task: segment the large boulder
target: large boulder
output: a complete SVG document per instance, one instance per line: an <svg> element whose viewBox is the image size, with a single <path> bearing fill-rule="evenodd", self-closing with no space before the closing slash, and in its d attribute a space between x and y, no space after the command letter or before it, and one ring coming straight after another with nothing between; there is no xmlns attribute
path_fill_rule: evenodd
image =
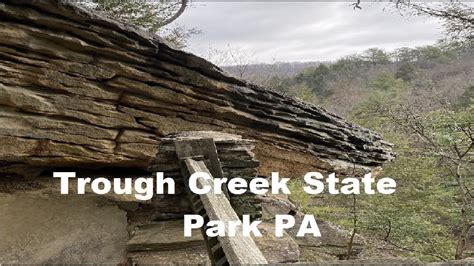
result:
<svg viewBox="0 0 474 266"><path fill-rule="evenodd" d="M274 220L275 215L280 215L287 214L294 215L298 212L298 208L291 202L289 201L288 196L283 194L279 195L270 195L268 194L264 196L258 196L261 202L262 210L262 219L268 221Z"/></svg>
<svg viewBox="0 0 474 266"><path fill-rule="evenodd" d="M292 237L299 246L302 259L311 261L318 260L328 260L341 259L347 257L348 250L348 246L351 236L351 232L340 228L326 221L316 218L317 223L321 233L321 237L315 237L308 234L303 237L297 237L297 233L301 224L303 218L305 214L288 199L287 195L266 195L260 197L262 206L262 219L270 222L274 220L275 215L289 214L294 216L295 220L295 226L287 231L287 234ZM360 236L356 234L352 243L352 251L351 255L355 257L361 252L364 244L363 240Z"/></svg>
<svg viewBox="0 0 474 266"><path fill-rule="evenodd" d="M282 237L276 237L274 232L275 230L275 225L272 223L264 222L259 225L259 229L262 233L262 237L253 237L254 241L262 252L268 263L283 263L298 262L299 260L300 253L298 244L292 239L292 237L285 233Z"/></svg>
<svg viewBox="0 0 474 266"><path fill-rule="evenodd" d="M133 231L133 235L127 243L127 251L162 251L177 250L190 247L204 245L204 240L200 230L194 230L191 237L184 237L184 221L180 219L181 220L175 220L163 221L138 227Z"/></svg>
<svg viewBox="0 0 474 266"><path fill-rule="evenodd" d="M296 222L294 227L288 230L289 233L306 253L312 253L321 258L343 259L347 257L349 243L351 236L351 232L340 228L326 221L316 218L317 223L321 233L321 237L315 237L311 235L306 235L302 237L295 236L303 219L303 213L296 213L295 218ZM352 243L351 256L354 258L361 252L364 244L362 239L359 235L355 235ZM308 256L312 261L312 256Z"/></svg>
<svg viewBox="0 0 474 266"><path fill-rule="evenodd" d="M104 198L91 195L61 195L52 193L48 190L8 193L0 193L0 262L4 263L25 264L71 264L96 263L119 264L127 262L126 253L126 245L128 238L126 212L121 210L114 204Z"/></svg>

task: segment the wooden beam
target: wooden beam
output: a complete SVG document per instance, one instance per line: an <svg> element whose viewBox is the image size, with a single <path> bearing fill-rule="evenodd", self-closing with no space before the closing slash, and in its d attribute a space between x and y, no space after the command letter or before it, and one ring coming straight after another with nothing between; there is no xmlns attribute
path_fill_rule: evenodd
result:
<svg viewBox="0 0 474 266"><path fill-rule="evenodd" d="M242 228L238 226L235 236L230 236L218 237L220 243L224 251L226 258L231 265L252 264L266 264L267 262L263 255L251 237L246 237L242 235ZM200 195L201 200L208 216L210 220L216 220L224 222L226 225L228 221L237 221L239 218L233 209L225 194L216 194L211 192L206 194ZM205 172L210 173L203 161L196 161L190 158L184 159L184 161L190 174L197 172ZM213 187L213 180L198 179L197 183L198 187L209 186Z"/></svg>
<svg viewBox="0 0 474 266"><path fill-rule="evenodd" d="M235 236L226 236L214 238L210 238L205 235L205 230L202 231L208 249L211 262L218 265L227 264L266 264L267 261L251 237L245 237L242 233L242 227L238 227ZM222 177L222 172L214 142L212 139L198 139L196 140L184 140L176 143L176 150L181 167L187 183L190 175L197 172L205 172L214 177L213 172ZM227 226L227 221L236 221L240 219L235 212L225 194L216 194L211 192L201 195L196 195L190 192L188 187L188 193L195 212L201 215L207 220L216 220L224 222ZM214 187L213 180L198 179L197 182L198 187L209 186ZM224 254L219 254L221 249ZM213 171L209 170L207 164ZM203 208L199 208L202 203Z"/></svg>

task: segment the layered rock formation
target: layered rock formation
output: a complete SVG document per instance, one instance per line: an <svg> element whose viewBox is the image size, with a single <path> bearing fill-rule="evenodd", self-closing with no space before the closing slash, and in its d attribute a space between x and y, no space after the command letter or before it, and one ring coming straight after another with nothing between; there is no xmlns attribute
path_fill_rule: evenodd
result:
<svg viewBox="0 0 474 266"><path fill-rule="evenodd" d="M164 172L165 177L173 177L176 183L177 189L180 193L182 198L186 198L184 182L175 148L175 142L178 140L205 138L212 138L215 143L219 160L221 164L222 168L223 177L230 179L237 177L241 177L249 181L257 176L257 169L259 162L252 151L255 145L255 141L244 139L237 135L223 133L200 131L194 132L184 132L173 134L162 139L159 148L160 152L158 153L156 158L152 160L148 169L153 172ZM244 214L250 215L252 219L260 218L262 214L261 211L260 201L256 195L250 192L239 195L229 194L230 203L239 217ZM187 206L187 211L191 208Z"/></svg>
<svg viewBox="0 0 474 266"><path fill-rule="evenodd" d="M130 240L128 246L130 260L134 263L143 263L161 258L163 251L168 251L165 256L171 256L173 248L178 254L182 248L193 248L198 255L202 253L204 240L199 229L194 233L197 237L187 238L183 237L183 220L169 220L169 217L178 217L189 213L193 213L196 208L203 208L203 204L191 206L191 202L203 200L191 197L186 189L184 176L178 157L181 151L176 145L185 141L191 141L201 139L213 139L212 152L213 156L206 153L206 148L202 147L202 155L208 167L215 166L215 170L209 168L214 177L224 177L229 179L240 177L249 181L257 176L257 168L259 164L251 150L255 147L255 141L244 139L240 136L226 133L207 131L188 131L169 135L161 139L158 155L151 162L148 170L154 172L164 172L164 176L174 178L176 194L172 195L161 195L156 197L149 203L142 203L136 210L129 212L129 227L133 236ZM297 244L288 236L281 238L272 237L273 231L267 229L272 226L265 223L265 237L258 239L258 246L262 248L262 252L269 262L280 263L292 261L298 261L299 252ZM236 213L240 217L245 214L250 216L252 220L261 218L262 210L259 198L254 194L249 192L238 195L228 193L229 201ZM194 263L209 263L208 260L200 260L200 256L193 256ZM174 210L163 212L163 206L175 206ZM183 204L175 205L176 199L189 199ZM177 256L173 261L185 262ZM137 225L135 217L142 217ZM186 148L192 150L188 142ZM190 145L197 147L202 143ZM219 245L225 246L221 241ZM226 242L228 247L230 242Z"/></svg>
<svg viewBox="0 0 474 266"><path fill-rule="evenodd" d="M70 3L51 0L43 1L2 1L0 8L0 173L34 176L45 169L60 167L89 168L122 167L146 169L149 160L156 154L160 138L170 133L189 130L210 130L235 133L257 141L255 152L261 163L258 173L267 175L271 171L279 170L282 174L296 176L310 170L333 171L352 174L353 170L368 171L392 158L391 145L383 141L378 134L350 123L341 118L322 109L276 92L258 87L225 75L219 68L194 55L172 49L156 36L117 22Z"/></svg>

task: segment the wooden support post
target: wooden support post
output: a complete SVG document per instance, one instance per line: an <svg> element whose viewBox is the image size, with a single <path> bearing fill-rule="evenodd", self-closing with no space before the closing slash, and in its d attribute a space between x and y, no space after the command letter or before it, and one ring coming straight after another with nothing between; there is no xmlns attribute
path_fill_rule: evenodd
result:
<svg viewBox="0 0 474 266"><path fill-rule="evenodd" d="M211 261L214 265L237 264L266 264L267 261L251 237L246 237L242 235L242 228L238 226L236 236L226 236L214 238L209 238L205 233L205 227L202 231L204 237ZM214 141L211 139L193 139L191 140L180 140L175 143L176 151L182 171L187 183L191 174L198 172L205 172L214 177L222 177L222 171L218 157ZM224 222L226 225L228 221L236 221L240 219L235 212L225 194L215 194L211 192L201 195L194 194L187 188L189 198L195 212L203 216L205 221L216 220ZM198 179L197 184L199 187L206 186L214 187L212 178L211 180Z"/></svg>

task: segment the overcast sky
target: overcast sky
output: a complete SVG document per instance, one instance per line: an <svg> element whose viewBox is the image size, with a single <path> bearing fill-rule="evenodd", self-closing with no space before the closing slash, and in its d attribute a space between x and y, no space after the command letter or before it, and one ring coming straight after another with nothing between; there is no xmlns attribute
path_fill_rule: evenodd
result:
<svg viewBox="0 0 474 266"><path fill-rule="evenodd" d="M441 38L443 30L438 21L431 18L402 16L387 3L363 3L363 10L353 10L349 2L261 2L257 3L233 2L194 2L176 22L190 28L195 27L202 30L201 34L190 40L188 50L199 55L206 57L210 49L226 50L230 46L244 51L253 58L255 62L325 61L334 60L343 56L360 52L368 48L377 47L389 50L405 46L411 47L435 43L437 39Z"/></svg>

